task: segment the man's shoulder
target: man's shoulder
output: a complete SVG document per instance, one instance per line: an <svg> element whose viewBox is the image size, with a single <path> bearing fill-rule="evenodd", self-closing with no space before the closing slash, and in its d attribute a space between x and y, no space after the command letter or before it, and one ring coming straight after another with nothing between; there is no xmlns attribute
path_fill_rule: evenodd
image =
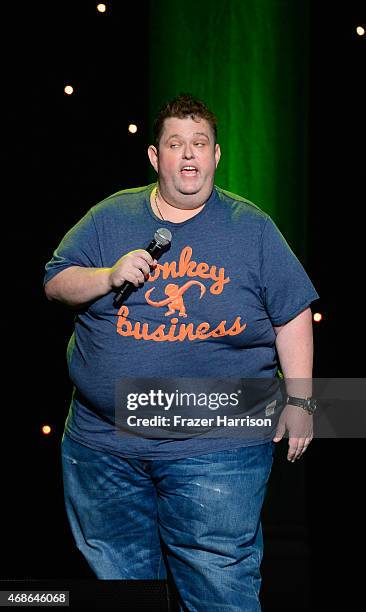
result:
<svg viewBox="0 0 366 612"><path fill-rule="evenodd" d="M244 197L224 189L215 185L216 191L221 202L229 208L239 214L243 214L251 216L258 219L267 220L269 215L257 205L250 200Z"/></svg>
<svg viewBox="0 0 366 612"><path fill-rule="evenodd" d="M108 196L94 205L91 209L92 213L96 215L112 212L117 212L119 211L125 213L132 212L130 213L136 212L139 207L139 204L143 204L149 191L153 188L154 184L144 186L120 190Z"/></svg>

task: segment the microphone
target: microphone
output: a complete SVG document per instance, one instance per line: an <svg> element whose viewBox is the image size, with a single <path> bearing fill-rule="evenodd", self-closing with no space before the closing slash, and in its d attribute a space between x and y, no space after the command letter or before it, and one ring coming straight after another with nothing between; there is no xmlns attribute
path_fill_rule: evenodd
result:
<svg viewBox="0 0 366 612"><path fill-rule="evenodd" d="M159 228L155 233L153 239L145 250L156 260L166 248L170 244L172 239L172 235L169 229L165 228ZM114 299L113 305L117 308L119 308L123 301L127 298L130 293L135 287L133 283L129 281L124 281L124 282L119 289Z"/></svg>

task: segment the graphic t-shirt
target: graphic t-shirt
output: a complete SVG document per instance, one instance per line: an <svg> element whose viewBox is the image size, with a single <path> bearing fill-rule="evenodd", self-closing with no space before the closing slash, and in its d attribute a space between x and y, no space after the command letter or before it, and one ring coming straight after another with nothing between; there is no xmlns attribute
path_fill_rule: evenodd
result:
<svg viewBox="0 0 366 612"><path fill-rule="evenodd" d="M135 249L146 248L158 228L167 227L172 233L171 247L162 254L147 281L117 308L113 305L114 292L110 292L75 313L75 329L68 344L67 357L70 376L74 389L65 430L70 437L92 448L111 452L123 457L147 459L173 459L266 442L273 438L273 431L261 439L223 437L146 438L140 435L120 436L115 425L115 385L125 378L206 378L229 379L275 378L278 368L274 327L283 324L295 317L319 297L303 267L270 217L251 202L215 186L205 206L196 216L179 223L164 221L155 216L150 204L150 196L155 183L145 187L120 191L94 206L65 236L47 264L44 283L69 266L111 268L121 256Z"/></svg>

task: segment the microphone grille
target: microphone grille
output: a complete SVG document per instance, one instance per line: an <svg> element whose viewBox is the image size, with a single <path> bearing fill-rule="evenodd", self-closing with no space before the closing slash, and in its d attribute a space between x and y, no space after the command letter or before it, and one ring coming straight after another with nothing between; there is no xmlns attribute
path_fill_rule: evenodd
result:
<svg viewBox="0 0 366 612"><path fill-rule="evenodd" d="M163 246L164 246L168 245L171 241L172 239L172 235L169 229L165 228L160 228L155 232L154 236L155 240Z"/></svg>

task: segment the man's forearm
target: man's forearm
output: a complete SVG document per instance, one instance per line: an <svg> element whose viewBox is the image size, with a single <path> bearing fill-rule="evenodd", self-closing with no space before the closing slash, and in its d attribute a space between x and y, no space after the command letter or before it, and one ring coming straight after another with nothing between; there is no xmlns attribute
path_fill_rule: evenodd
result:
<svg viewBox="0 0 366 612"><path fill-rule="evenodd" d="M286 324L282 326L275 328L276 335L276 346L280 362L282 372L286 380L286 386L288 394L297 397L310 397L312 393L313 346L312 314L310 308L308 308Z"/></svg>
<svg viewBox="0 0 366 612"><path fill-rule="evenodd" d="M60 272L45 285L45 291L46 295L49 300L56 300L73 307L80 306L89 302L108 293L112 288L110 277L111 268L89 268L73 266Z"/></svg>

